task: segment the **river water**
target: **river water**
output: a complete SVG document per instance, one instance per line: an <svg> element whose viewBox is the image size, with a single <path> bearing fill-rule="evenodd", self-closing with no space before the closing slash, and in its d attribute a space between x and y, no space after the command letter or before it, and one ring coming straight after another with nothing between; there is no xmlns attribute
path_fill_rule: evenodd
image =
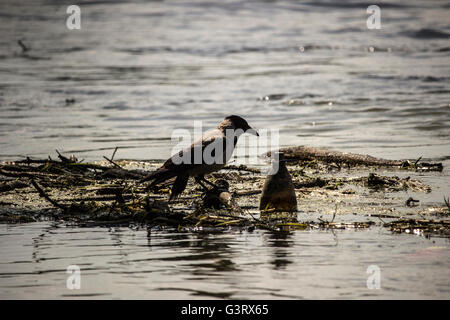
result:
<svg viewBox="0 0 450 320"><path fill-rule="evenodd" d="M172 231L135 230L131 228L79 228L49 223L33 223L19 226L0 226L2 260L0 266L0 298L69 298L176 299L203 299L220 298L243 299L435 299L450 298L449 282L450 272L449 265L450 245L448 240L437 238L428 239L409 235L394 235L385 230L374 228L363 231L301 231L288 234L275 234L263 231L232 231L221 233L183 233ZM80 289L68 289L66 282L69 276L66 268L74 264L80 268ZM367 282L371 274L366 271L372 265L378 266L380 273L380 289L368 289Z"/></svg>
<svg viewBox="0 0 450 320"><path fill-rule="evenodd" d="M14 160L25 156L40 157L55 156L56 149L89 161L98 160L120 146L115 159L162 160L167 158L176 142L171 140L173 129L192 129L194 120L201 120L205 129L213 127L228 114L240 114L256 129L280 129L280 146L309 145L394 159L424 159L443 162L445 168L450 166L450 5L444 1L381 1L381 29L367 29L367 2L357 1L175 1L126 1L116 0L76 1L81 10L81 30L69 30L66 25L68 1L47 0L23 1L3 0L0 4L0 160ZM300 231L282 237L263 231L216 234L182 234L170 231L151 232L129 229L75 228L49 223L1 227L0 298L58 298L79 295L110 298L189 298L220 297L243 298L449 298L449 241L442 239L428 239L412 235L392 235L386 230L375 228L365 231ZM431 201L437 202L450 195L448 183L449 171L445 169L442 174L424 174L425 182L438 186ZM66 269L69 264L80 265L82 274L82 291L69 290L65 287ZM366 289L367 266L378 264L382 275L381 290ZM23 51L18 40L29 50Z"/></svg>

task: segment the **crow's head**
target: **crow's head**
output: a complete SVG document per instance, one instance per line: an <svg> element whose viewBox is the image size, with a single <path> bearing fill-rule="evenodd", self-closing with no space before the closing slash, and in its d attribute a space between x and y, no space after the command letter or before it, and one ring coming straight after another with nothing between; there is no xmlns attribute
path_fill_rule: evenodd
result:
<svg viewBox="0 0 450 320"><path fill-rule="evenodd" d="M250 127L246 120L239 116L235 115L231 115L227 117L226 117L223 122L229 122L235 130L242 129L245 133L249 133L254 135L259 136L258 132L254 129Z"/></svg>

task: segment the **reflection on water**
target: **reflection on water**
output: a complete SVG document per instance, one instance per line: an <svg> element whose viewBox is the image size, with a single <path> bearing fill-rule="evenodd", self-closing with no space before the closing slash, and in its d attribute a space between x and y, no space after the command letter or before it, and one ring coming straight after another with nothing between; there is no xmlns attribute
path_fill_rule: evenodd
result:
<svg viewBox="0 0 450 320"><path fill-rule="evenodd" d="M180 233L173 230L162 231L138 228L77 228L55 223L33 223L24 225L0 225L0 252L2 259L0 266L0 298L67 298L74 297L174 299L218 298L249 299L347 298L450 298L450 245L448 240L437 238L427 239L418 236L404 235L393 235L388 231L377 228L361 231L299 231L291 233L273 233L259 230L251 232L230 230L222 233ZM68 265L78 265L81 269L81 290L66 289L67 270ZM381 290L367 289L368 265L378 265L381 270Z"/></svg>

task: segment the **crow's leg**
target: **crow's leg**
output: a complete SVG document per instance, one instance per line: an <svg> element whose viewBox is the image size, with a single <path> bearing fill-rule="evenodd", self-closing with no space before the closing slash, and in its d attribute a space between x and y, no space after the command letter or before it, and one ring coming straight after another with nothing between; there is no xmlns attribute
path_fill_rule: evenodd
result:
<svg viewBox="0 0 450 320"><path fill-rule="evenodd" d="M204 192L208 192L210 190L203 184L202 180L205 179L201 176L197 176L194 178L197 183L200 184L200 185L203 189Z"/></svg>
<svg viewBox="0 0 450 320"><path fill-rule="evenodd" d="M205 182L211 186L215 189L219 189L219 187L213 183L209 181L205 178L204 177L203 175L200 179Z"/></svg>

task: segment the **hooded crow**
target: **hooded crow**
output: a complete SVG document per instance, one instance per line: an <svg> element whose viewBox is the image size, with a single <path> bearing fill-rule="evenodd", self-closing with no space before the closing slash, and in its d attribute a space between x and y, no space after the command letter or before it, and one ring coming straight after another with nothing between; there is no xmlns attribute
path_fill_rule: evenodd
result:
<svg viewBox="0 0 450 320"><path fill-rule="evenodd" d="M150 188L172 178L176 178L171 190L170 200L176 197L184 191L187 185L189 177L194 177L195 181L201 185L207 191L207 187L202 183L204 182L216 188L216 186L204 178L204 175L217 171L223 168L231 157L239 137L242 133L248 133L259 136L258 132L249 126L246 120L236 115L232 115L227 117L219 124L217 128L206 133L189 147L177 153L170 158L159 168L143 179L142 182L151 181Z"/></svg>

